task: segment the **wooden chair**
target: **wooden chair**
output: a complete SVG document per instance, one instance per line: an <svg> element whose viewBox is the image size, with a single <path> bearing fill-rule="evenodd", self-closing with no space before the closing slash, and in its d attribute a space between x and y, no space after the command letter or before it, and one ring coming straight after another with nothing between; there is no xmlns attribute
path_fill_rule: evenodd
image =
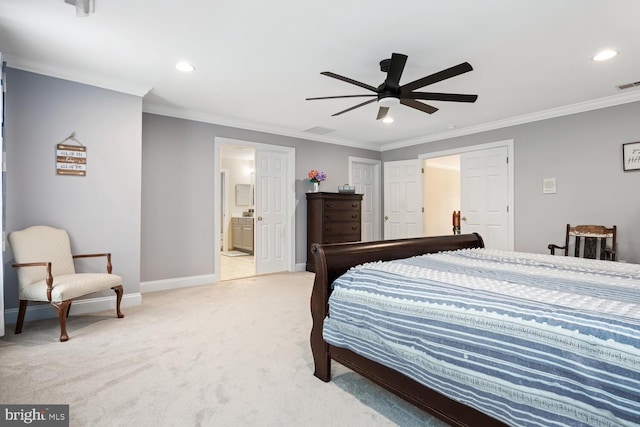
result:
<svg viewBox="0 0 640 427"><path fill-rule="evenodd" d="M111 253L72 255L69 237L65 230L44 226L33 226L23 230L11 232L8 237L16 262L12 266L18 269L19 311L15 330L15 334L21 334L28 302L33 301L49 302L57 312L60 323L60 341L67 341L69 337L66 330L66 322L73 299L78 297L112 288L116 294L116 313L118 318L124 317L120 310L123 290L121 277L112 274ZM106 273L76 273L74 263L75 258L106 257Z"/></svg>
<svg viewBox="0 0 640 427"><path fill-rule="evenodd" d="M615 225L610 228L604 226L594 225L585 225L571 226L567 223L565 242L564 246L560 246L553 244L548 245L551 254L555 256L555 249L564 250L564 255L568 257L571 245L574 257L580 257L592 259L609 260L616 261L616 236L617 228Z"/></svg>
<svg viewBox="0 0 640 427"><path fill-rule="evenodd" d="M460 211L453 211L452 217L453 233L454 234L459 234L461 233L460 224Z"/></svg>

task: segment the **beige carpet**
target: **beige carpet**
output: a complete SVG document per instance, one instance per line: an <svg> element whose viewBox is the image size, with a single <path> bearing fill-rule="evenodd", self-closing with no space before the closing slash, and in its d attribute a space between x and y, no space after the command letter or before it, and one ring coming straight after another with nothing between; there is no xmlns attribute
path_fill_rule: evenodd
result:
<svg viewBox="0 0 640 427"><path fill-rule="evenodd" d="M21 335L14 336L8 324L7 336L0 338L0 404L70 404L71 426L420 426L445 426L428 415L336 363L333 382L325 383L314 377L309 344L310 317L308 304L314 274L304 272L269 275L192 288L144 294L142 306L126 308L124 319L117 319L112 312L70 317L68 323L69 341L60 344L57 320L27 322Z"/></svg>

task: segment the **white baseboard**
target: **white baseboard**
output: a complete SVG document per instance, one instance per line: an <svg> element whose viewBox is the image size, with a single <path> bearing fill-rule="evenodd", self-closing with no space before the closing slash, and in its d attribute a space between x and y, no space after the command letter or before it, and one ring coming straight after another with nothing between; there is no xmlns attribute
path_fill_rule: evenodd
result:
<svg viewBox="0 0 640 427"><path fill-rule="evenodd" d="M210 284L217 283L219 280L218 276L214 274L210 274L208 275L194 276L160 280L143 282L140 283L140 289L141 293L160 291L182 288L205 285Z"/></svg>
<svg viewBox="0 0 640 427"><path fill-rule="evenodd" d="M295 264L295 272L301 272L306 271L306 263L299 263Z"/></svg>
<svg viewBox="0 0 640 427"><path fill-rule="evenodd" d="M102 297L74 300L71 306L70 315L91 313L110 310L115 310L116 304L116 300L115 296L109 296L107 297ZM34 303L32 302L28 305L25 317L25 322L44 319L57 318L57 312L49 303ZM142 304L142 297L140 293L135 293L131 294L124 294L121 303L121 308L134 306ZM4 315L5 324L15 324L17 320L18 308L6 309Z"/></svg>

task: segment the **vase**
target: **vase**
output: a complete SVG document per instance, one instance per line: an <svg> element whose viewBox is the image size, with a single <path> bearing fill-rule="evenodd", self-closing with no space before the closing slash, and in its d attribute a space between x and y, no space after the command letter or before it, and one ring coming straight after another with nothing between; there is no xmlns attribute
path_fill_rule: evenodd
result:
<svg viewBox="0 0 640 427"><path fill-rule="evenodd" d="M313 190L311 190L315 193L319 192L319 184L321 183L317 182L313 182Z"/></svg>

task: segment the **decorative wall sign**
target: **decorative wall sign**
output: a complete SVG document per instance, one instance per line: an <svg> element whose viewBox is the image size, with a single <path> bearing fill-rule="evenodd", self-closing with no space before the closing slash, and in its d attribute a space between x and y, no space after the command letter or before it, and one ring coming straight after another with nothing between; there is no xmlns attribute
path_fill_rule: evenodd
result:
<svg viewBox="0 0 640 427"><path fill-rule="evenodd" d="M75 131L72 134L56 146L56 167L57 175L63 175L86 176L86 162L87 158L86 147L81 144L75 137ZM71 140L77 143L79 145L74 145L64 144L67 140Z"/></svg>
<svg viewBox="0 0 640 427"><path fill-rule="evenodd" d="M629 143L623 144L623 171L640 170L640 142Z"/></svg>

